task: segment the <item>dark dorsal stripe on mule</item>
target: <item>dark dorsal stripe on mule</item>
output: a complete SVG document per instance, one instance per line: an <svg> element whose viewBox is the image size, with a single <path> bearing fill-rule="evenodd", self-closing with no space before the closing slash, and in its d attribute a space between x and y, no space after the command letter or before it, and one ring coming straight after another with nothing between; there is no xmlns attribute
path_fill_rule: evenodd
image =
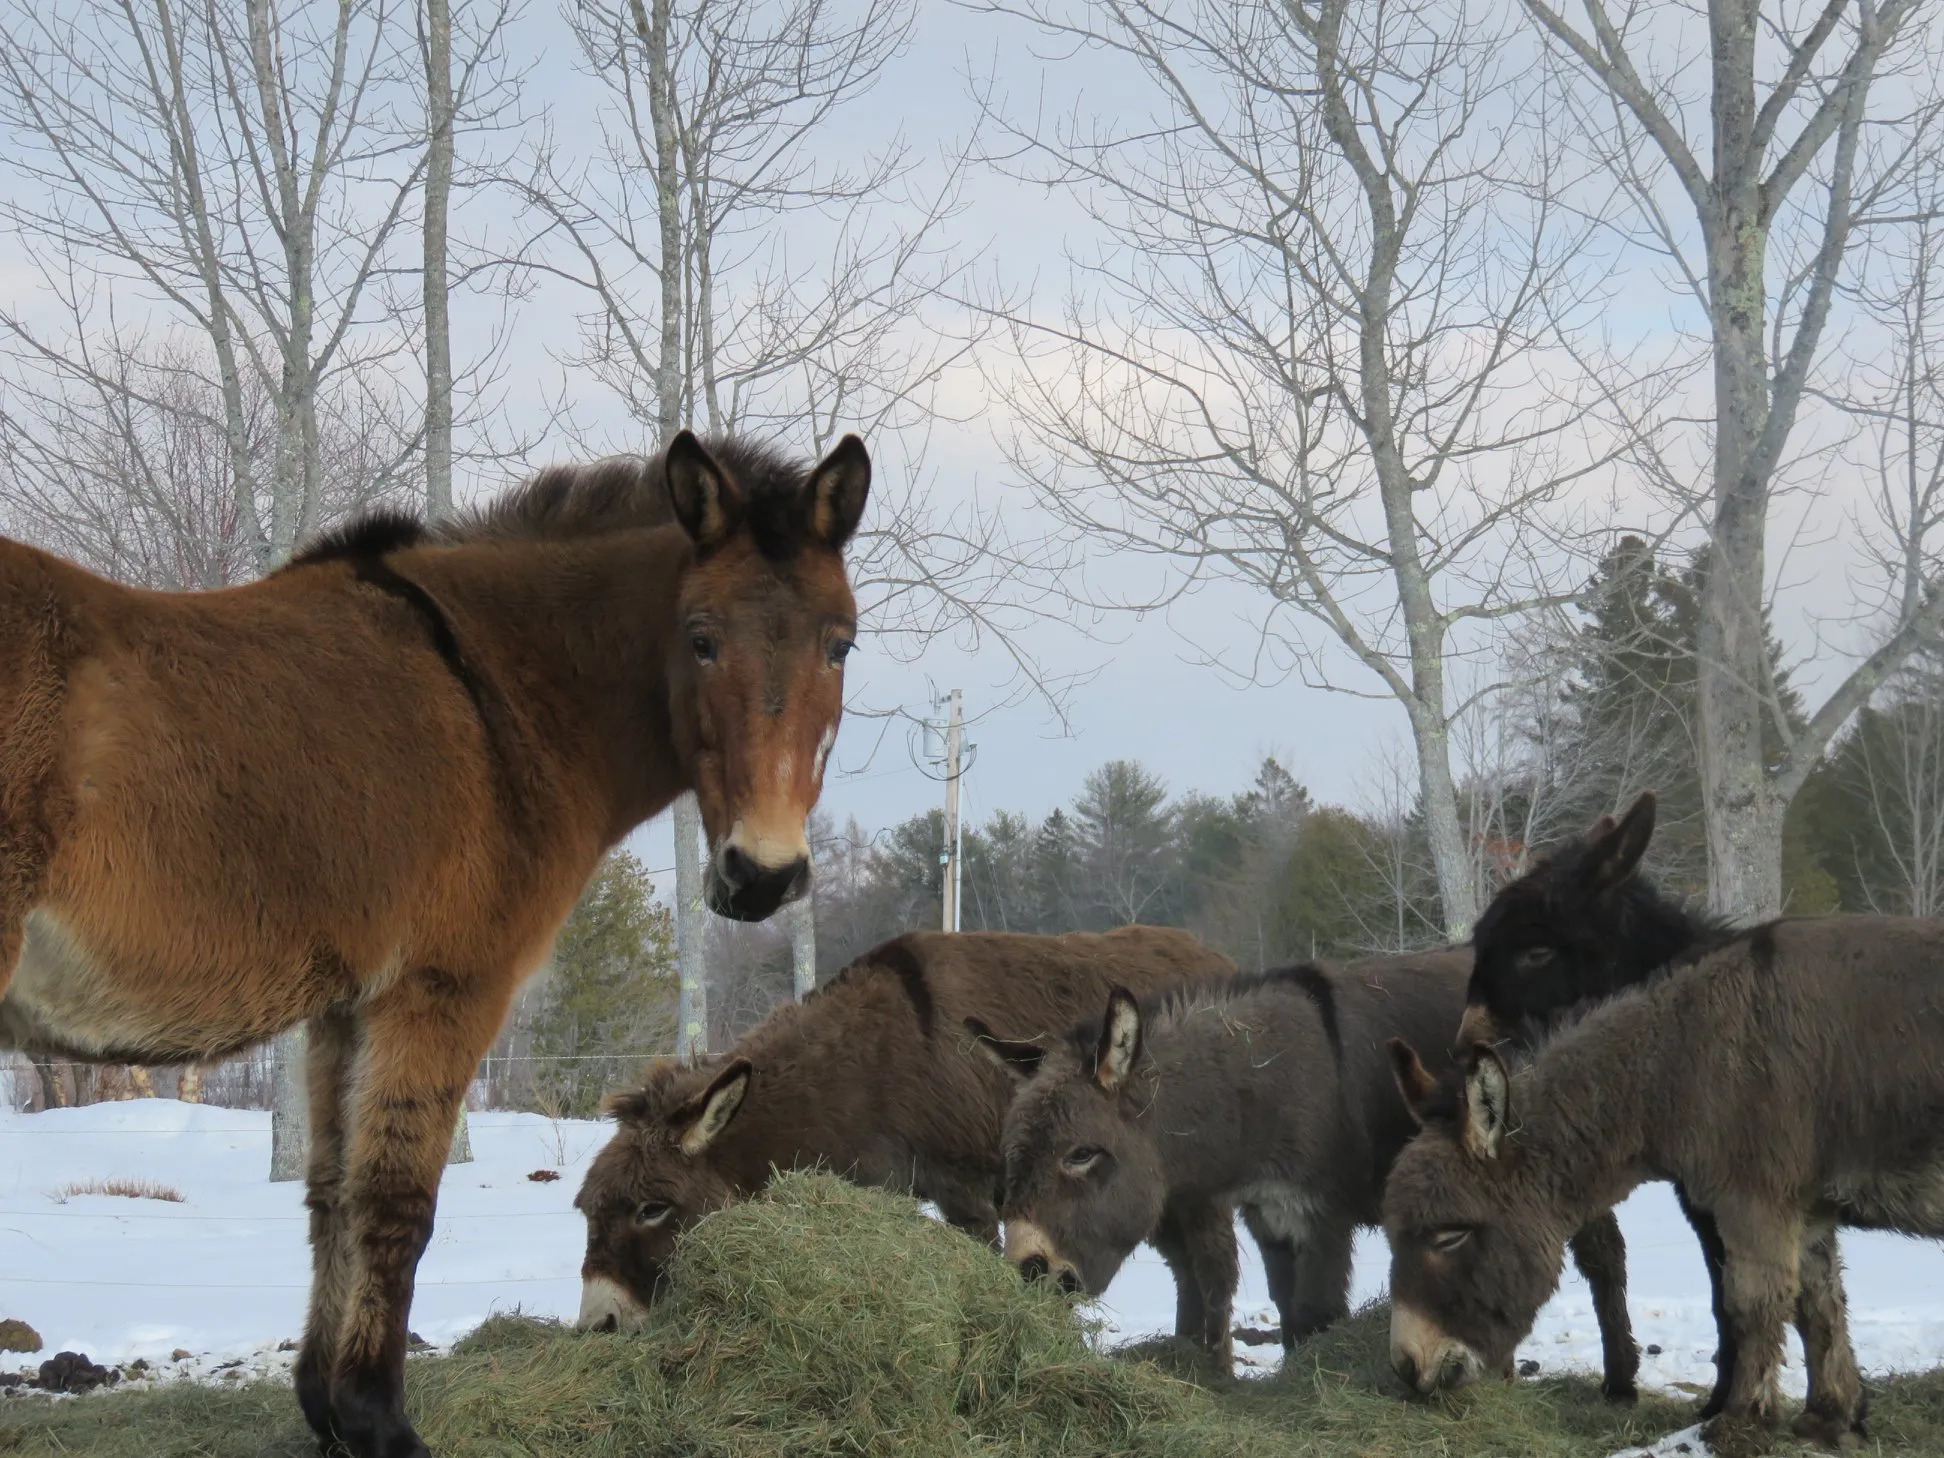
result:
<svg viewBox="0 0 1944 1458"><path fill-rule="evenodd" d="M427 536L423 523L412 514L382 508L327 532L299 551L282 570L341 561L351 566L355 579L404 603L417 616L438 656L466 692L479 721L496 771L498 798L517 819L507 732L497 698L463 651L450 618L429 591L391 565L388 553L422 543Z"/></svg>

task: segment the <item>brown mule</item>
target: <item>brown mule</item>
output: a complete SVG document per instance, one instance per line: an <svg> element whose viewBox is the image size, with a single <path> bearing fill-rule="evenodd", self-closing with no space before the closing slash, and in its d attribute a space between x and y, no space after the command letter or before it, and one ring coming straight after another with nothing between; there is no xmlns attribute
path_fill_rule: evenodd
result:
<svg viewBox="0 0 1944 1458"><path fill-rule="evenodd" d="M723 914L760 919L808 884L805 826L837 727L856 610L841 558L869 492L869 456L854 436L808 470L736 441L705 448L684 431L660 457L546 471L480 514L430 529L400 515L369 518L314 545L276 575L246 587L193 595L131 591L19 543L0 544L0 1045L101 1061L156 1063L216 1059L309 1020L313 1295L295 1383L310 1426L360 1458L425 1455L403 1408L403 1364L415 1267L431 1232L438 1180L462 1096L522 977L537 965L605 848L693 787L712 847L710 901Z"/></svg>

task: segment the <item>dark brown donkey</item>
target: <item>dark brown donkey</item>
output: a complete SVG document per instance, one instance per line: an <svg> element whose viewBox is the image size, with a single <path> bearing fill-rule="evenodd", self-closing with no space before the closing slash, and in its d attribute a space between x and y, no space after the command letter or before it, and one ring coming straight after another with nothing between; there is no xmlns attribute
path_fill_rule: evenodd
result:
<svg viewBox="0 0 1944 1458"><path fill-rule="evenodd" d="M1659 977L1731 936L1728 927L1662 896L1637 869L1655 828L1656 800L1644 791L1620 821L1603 815L1585 836L1553 852L1499 892L1478 922L1473 937L1475 964L1458 1046L1489 1042L1516 1060L1527 1058L1552 1034L1615 993ZM1617 1220L1610 1210L1597 1215L1571 1239L1571 1251L1592 1293L1602 1339L1607 1397L1632 1400L1639 1359L1627 1309L1625 1243ZM1675 1195L1700 1241L1709 1278L1718 1337L1716 1386L1701 1414L1704 1419L1721 1410L1733 1361L1732 1338L1722 1320L1719 1238L1710 1215L1694 1208L1677 1183Z"/></svg>
<svg viewBox="0 0 1944 1458"><path fill-rule="evenodd" d="M761 918L805 883L805 823L837 725L855 608L840 556L866 502L870 461L854 436L810 469L736 442L707 449L683 432L660 458L548 470L480 514L430 530L398 515L365 520L312 546L282 571L250 586L193 595L130 591L21 544L0 544L0 1043L112 1063L203 1062L310 1020L312 1305L295 1373L299 1402L316 1433L364 1458L424 1455L402 1407L406 1317L459 1102L522 977L538 963L604 850L687 788L697 790L712 849L711 898L719 912Z"/></svg>
<svg viewBox="0 0 1944 1458"><path fill-rule="evenodd" d="M1804 1341L1810 1392L1796 1431L1834 1444L1863 1429L1863 1392L1848 1337L1836 1237L1842 1224L1944 1238L1944 921L1858 916L1776 921L1738 934L1688 967L1603 1003L1551 1040L1516 1079L1482 1043L1455 1100L1399 1049L1400 1082L1426 1128L1396 1161L1384 1202L1392 1255L1392 1363L1406 1380L1426 1392L1504 1370L1557 1281L1567 1238L1649 1179L1680 1181L1694 1207L1712 1214L1722 1242L1724 1311L1735 1357L1723 1409L1704 1433L1773 1422L1785 1322L1793 1318Z"/></svg>
<svg viewBox="0 0 1944 1458"><path fill-rule="evenodd" d="M1223 987L1177 990L1143 1005L1124 988L1113 992L1104 1018L1076 1029L1050 1051L973 1031L1024 1082L1005 1119L1003 1214L1006 1256L1028 1277L1051 1276L1067 1289L1102 1294L1135 1246L1151 1241L1169 1263L1177 1281L1177 1335L1194 1337L1227 1364L1232 1301L1238 1278L1233 1211L1237 1205L1260 1247L1286 1348L1345 1315L1355 1228L1378 1223L1384 1173L1415 1128L1397 1102L1385 1041L1400 1034L1445 1039L1459 1017L1470 957L1455 950L1361 961L1341 970L1308 964L1242 977Z"/></svg>
<svg viewBox="0 0 1944 1458"><path fill-rule="evenodd" d="M1010 1080L969 1047L962 1019L980 1016L1018 1039L1058 1034L1121 981L1145 988L1232 977L1233 964L1182 931L1129 926L1106 934L911 933L865 954L802 1004L784 1004L725 1054L694 1067L667 1060L650 1068L646 1085L609 1101L620 1130L593 1163L576 1201L589 1223L581 1326L630 1328L644 1318L660 1284L678 1232L701 1216L761 1189L777 1170L822 1165L857 1182L904 1190L936 1202L947 1221L996 1242L999 1126L1012 1090Z"/></svg>

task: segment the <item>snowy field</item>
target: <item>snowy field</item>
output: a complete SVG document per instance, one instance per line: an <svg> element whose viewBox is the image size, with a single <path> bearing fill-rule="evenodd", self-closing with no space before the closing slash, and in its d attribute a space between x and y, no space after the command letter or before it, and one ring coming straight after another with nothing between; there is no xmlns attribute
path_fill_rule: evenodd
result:
<svg viewBox="0 0 1944 1458"><path fill-rule="evenodd" d="M147 1099L25 1116L0 1112L0 1316L27 1320L44 1338L44 1354L73 1349L111 1366L143 1358L160 1371L199 1375L282 1370L291 1358L276 1348L301 1334L309 1262L301 1185L268 1183L269 1118L267 1114ZM470 1118L476 1161L446 1171L435 1237L421 1266L410 1328L433 1345L446 1345L495 1311L571 1318L578 1307L584 1224L570 1204L587 1165L611 1132L604 1123L485 1112ZM1640 1342L1661 1349L1643 1359L1642 1384L1691 1391L1712 1381L1713 1330L1698 1251L1665 1186L1648 1186L1620 1208L1630 1254L1630 1302ZM1866 1372L1944 1366L1944 1246L1854 1231L1843 1238L1855 1344ZM1570 1273L1519 1354L1547 1372L1599 1370L1599 1343L1586 1287ZM1135 1339L1172 1327L1172 1281L1158 1258L1143 1250L1122 1273L1102 1307L1115 1338ZM1359 1303L1383 1293L1388 1257L1380 1235L1364 1233L1357 1248L1354 1296ZM1274 1326L1260 1267L1245 1235L1239 1325ZM182 1193L182 1202L61 1193L73 1184L111 1179L156 1181ZM1280 1346L1237 1346L1239 1360L1267 1370L1280 1358ZM1803 1373L1793 1335L1785 1386L1800 1397ZM0 1368L39 1362L0 1354ZM557 1172L558 1181L532 1182L536 1170Z"/></svg>

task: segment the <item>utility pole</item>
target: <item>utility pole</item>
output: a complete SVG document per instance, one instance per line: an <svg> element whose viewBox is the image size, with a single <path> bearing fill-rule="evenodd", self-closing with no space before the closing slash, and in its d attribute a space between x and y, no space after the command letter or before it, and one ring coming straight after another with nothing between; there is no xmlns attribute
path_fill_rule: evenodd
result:
<svg viewBox="0 0 1944 1458"><path fill-rule="evenodd" d="M950 694L945 749L945 806L941 854L942 878L943 930L953 932L960 930L960 873L961 861L960 796L962 721L962 691L954 688Z"/></svg>

